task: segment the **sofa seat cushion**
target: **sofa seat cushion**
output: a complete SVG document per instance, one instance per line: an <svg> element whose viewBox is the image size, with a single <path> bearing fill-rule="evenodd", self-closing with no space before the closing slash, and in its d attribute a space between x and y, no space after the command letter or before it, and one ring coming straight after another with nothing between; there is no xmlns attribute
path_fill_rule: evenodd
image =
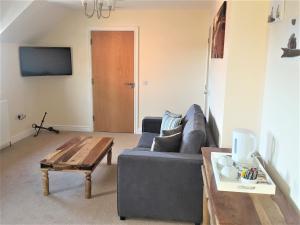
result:
<svg viewBox="0 0 300 225"><path fill-rule="evenodd" d="M156 133L144 132L143 132L141 137L137 146L139 148L148 148L150 149L152 145L153 141L154 138L160 135Z"/></svg>
<svg viewBox="0 0 300 225"><path fill-rule="evenodd" d="M148 148L136 147L130 150L134 151L149 151L152 149Z"/></svg>

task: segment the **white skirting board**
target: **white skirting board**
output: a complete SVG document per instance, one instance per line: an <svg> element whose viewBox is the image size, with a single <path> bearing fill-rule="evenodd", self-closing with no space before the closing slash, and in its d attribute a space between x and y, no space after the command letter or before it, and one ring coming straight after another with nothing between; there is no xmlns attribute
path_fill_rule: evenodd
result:
<svg viewBox="0 0 300 225"><path fill-rule="evenodd" d="M93 130L90 126L86 126L74 125L53 125L47 124L43 126L47 127L51 127L50 126L57 129L61 131L68 131L85 132L92 132Z"/></svg>
<svg viewBox="0 0 300 225"><path fill-rule="evenodd" d="M30 129L25 130L14 135L9 138L9 141L0 146L0 149L2 149L9 146L11 144L13 144L27 137L34 135L35 131L33 128L28 128ZM84 132L92 132L92 128L88 126L84 126L68 125L50 125L46 124L45 127L47 127L51 126L61 131L67 131ZM46 132L48 131L43 131Z"/></svg>
<svg viewBox="0 0 300 225"><path fill-rule="evenodd" d="M89 126L71 125L56 125L44 124L45 127L50 127L50 126L59 130L60 131L65 131L84 132L93 132L93 128ZM35 131L33 128L29 128L10 137L8 142L4 143L6 144L2 146L1 144L0 149L4 148L10 145L10 143L13 144L23 139L32 135L34 135ZM142 129L140 128L139 127L136 134L140 134L142 133ZM48 131L43 131L46 132Z"/></svg>
<svg viewBox="0 0 300 225"><path fill-rule="evenodd" d="M12 136L11 139L11 143L13 144L21 140L34 134L34 129L30 128L31 129L28 129L18 133L18 134Z"/></svg>

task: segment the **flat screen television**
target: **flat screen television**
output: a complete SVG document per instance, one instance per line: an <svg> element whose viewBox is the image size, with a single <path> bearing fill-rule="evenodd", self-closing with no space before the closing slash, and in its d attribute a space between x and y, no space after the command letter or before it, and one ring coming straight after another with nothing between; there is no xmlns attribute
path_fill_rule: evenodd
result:
<svg viewBox="0 0 300 225"><path fill-rule="evenodd" d="M55 76L68 75L72 75L72 65L71 48L67 47L20 47L19 50L21 75L25 77L26 76Z"/></svg>

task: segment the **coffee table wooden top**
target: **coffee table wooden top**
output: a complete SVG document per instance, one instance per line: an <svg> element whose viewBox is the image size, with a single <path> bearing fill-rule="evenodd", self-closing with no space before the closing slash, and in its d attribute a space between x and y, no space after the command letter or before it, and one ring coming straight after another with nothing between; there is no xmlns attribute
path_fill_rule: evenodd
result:
<svg viewBox="0 0 300 225"><path fill-rule="evenodd" d="M216 224L223 225L227 225L231 224L238 225L251 224L255 225L266 224L282 225L291 224L300 224L300 218L296 211L285 197L279 187L277 186L275 195L254 194L219 191L217 189L211 162L211 152L231 152L231 149L209 148L202 148L202 152L206 176L205 183L207 183L208 193L213 212L212 213L217 218Z"/></svg>
<svg viewBox="0 0 300 225"><path fill-rule="evenodd" d="M53 170L93 170L106 154L110 151L113 144L113 138L109 137L101 137L83 136L79 136L71 139L61 146L54 152L48 155L40 162L41 168Z"/></svg>

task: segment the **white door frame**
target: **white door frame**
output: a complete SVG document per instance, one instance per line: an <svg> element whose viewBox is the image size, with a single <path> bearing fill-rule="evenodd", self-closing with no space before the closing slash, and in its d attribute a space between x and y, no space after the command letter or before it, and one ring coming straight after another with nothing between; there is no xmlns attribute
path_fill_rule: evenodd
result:
<svg viewBox="0 0 300 225"><path fill-rule="evenodd" d="M206 75L205 88L204 92L205 98L205 106L204 113L207 119L208 119L209 115L208 101L209 101L209 90L210 68L211 57L212 39L212 26L210 26L209 29L208 41L207 50L207 60Z"/></svg>
<svg viewBox="0 0 300 225"><path fill-rule="evenodd" d="M139 111L139 28L136 26L132 27L106 27L98 28L100 27L93 28L89 28L88 33L88 37L90 57L89 56L90 61L89 65L90 75L90 80L92 81L92 45L90 44L92 31L133 31L134 33L134 81L135 85L134 92L134 133L138 133ZM93 101L93 88L92 83L91 81L90 84L90 90L92 103L91 106L91 127L94 132L93 113L93 106L94 102Z"/></svg>

